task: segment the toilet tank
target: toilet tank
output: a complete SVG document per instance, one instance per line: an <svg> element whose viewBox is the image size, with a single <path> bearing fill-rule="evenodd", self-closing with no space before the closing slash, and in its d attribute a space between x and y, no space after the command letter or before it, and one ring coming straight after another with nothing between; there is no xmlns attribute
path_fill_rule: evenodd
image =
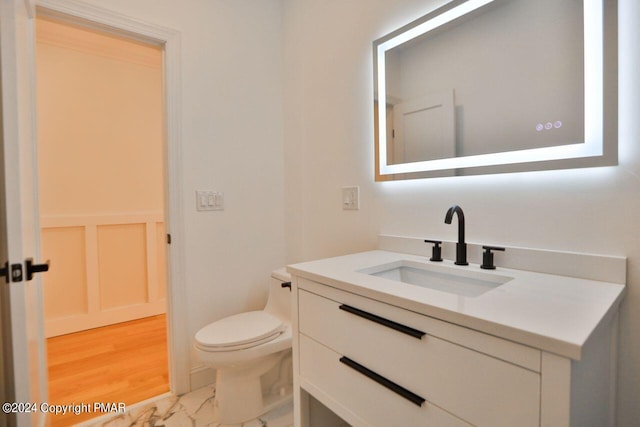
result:
<svg viewBox="0 0 640 427"><path fill-rule="evenodd" d="M271 275L268 300L264 310L269 313L274 315L286 322L291 323L291 287L282 287L282 284L286 282L291 282L291 275L286 272L286 268L281 268L272 272Z"/></svg>

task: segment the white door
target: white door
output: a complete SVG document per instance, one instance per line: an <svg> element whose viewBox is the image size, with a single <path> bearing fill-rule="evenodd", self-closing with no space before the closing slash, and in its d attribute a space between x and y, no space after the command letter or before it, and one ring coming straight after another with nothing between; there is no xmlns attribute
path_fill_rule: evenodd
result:
<svg viewBox="0 0 640 427"><path fill-rule="evenodd" d="M7 260L0 260L0 264L9 263L10 284L1 279L3 303L3 317L3 339L5 346L6 381L9 391L5 397L12 401L40 403L46 401L46 378L45 347L43 330L41 287L38 273L28 281L25 261L28 257L38 260L39 252L35 169L34 34L35 5L33 0L0 0L0 60L2 107L2 171L5 197L4 203L5 229L0 231L6 236ZM35 412L15 414L15 419L9 419L9 425L26 426L39 426L45 424L46 416L37 407Z"/></svg>
<svg viewBox="0 0 640 427"><path fill-rule="evenodd" d="M452 89L439 92L432 93L394 105L393 117L394 123L394 164L406 163L456 157L455 136L455 125L454 94Z"/></svg>

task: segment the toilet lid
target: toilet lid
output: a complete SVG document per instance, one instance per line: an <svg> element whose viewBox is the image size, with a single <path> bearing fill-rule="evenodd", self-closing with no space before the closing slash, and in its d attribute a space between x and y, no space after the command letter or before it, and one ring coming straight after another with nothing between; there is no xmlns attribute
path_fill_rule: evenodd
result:
<svg viewBox="0 0 640 427"><path fill-rule="evenodd" d="M221 319L206 326L198 331L195 336L195 340L198 346L213 349L219 349L234 350L244 348L253 344L257 344L269 341L275 338L286 329L286 325L284 325L280 319L264 311L253 311L242 313Z"/></svg>

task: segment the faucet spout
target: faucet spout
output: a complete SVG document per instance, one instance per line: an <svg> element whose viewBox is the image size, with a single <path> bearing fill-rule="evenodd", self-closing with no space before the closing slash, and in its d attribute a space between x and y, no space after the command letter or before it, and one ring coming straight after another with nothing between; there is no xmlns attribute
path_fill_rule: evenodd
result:
<svg viewBox="0 0 640 427"><path fill-rule="evenodd" d="M453 205L455 206L450 207L447 212L445 218L445 224L451 224L453 217L453 213L457 214L458 218L458 243L465 243L465 221L464 214L462 210L458 205Z"/></svg>
<svg viewBox="0 0 640 427"><path fill-rule="evenodd" d="M447 210L444 222L450 225L453 219L454 212L458 218L458 241L456 245L456 258L455 265L468 265L466 257L465 229L465 223L464 214L461 208L457 205L453 205Z"/></svg>

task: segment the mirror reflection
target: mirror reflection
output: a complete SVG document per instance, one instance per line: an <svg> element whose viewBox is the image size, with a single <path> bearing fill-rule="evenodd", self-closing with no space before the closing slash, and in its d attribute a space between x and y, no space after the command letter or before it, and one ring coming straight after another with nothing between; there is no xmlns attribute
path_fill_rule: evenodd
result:
<svg viewBox="0 0 640 427"><path fill-rule="evenodd" d="M585 12L582 0L481 0L468 2L457 1L373 43L376 77L375 109L377 138L379 160L381 175L389 174L397 165L426 164L408 172L427 170L452 170L468 166L450 160L463 158L484 159L477 166L511 163L497 158L505 153L546 152L549 159L564 158L557 147L585 145L585 63L590 64L585 55ZM451 18L452 11L469 6L462 16ZM578 147L582 154L568 156L577 157L592 154L592 150ZM519 162L527 162L526 154Z"/></svg>

